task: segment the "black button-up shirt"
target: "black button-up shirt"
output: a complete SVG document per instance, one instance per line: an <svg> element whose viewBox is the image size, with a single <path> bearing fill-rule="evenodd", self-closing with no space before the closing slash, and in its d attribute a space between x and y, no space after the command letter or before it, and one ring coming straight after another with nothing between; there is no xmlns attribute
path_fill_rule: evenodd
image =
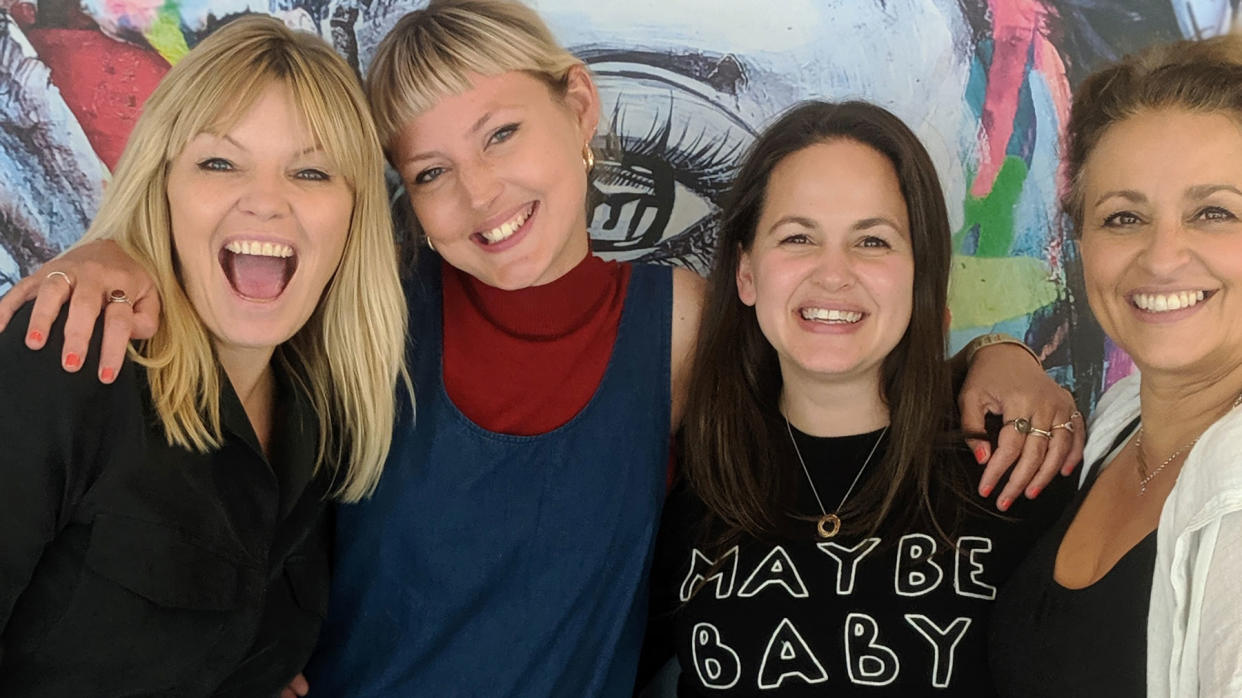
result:
<svg viewBox="0 0 1242 698"><path fill-rule="evenodd" d="M328 576L325 477L313 475L318 425L306 395L280 375L270 461L265 458L236 393L221 372L222 449L203 455L168 445L151 404L144 368L130 363L112 386L100 386L91 370L68 375L59 368L60 321L44 351L30 352L21 342L29 311L24 308L0 337L0 696L273 696L301 669L313 647L326 606Z"/></svg>

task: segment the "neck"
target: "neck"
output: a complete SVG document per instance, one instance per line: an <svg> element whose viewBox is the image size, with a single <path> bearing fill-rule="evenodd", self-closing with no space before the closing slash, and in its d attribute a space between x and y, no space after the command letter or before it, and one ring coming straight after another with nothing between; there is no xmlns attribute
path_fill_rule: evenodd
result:
<svg viewBox="0 0 1242 698"><path fill-rule="evenodd" d="M806 434L819 437L842 436L865 433L877 430L889 424L890 416L888 408L881 397L878 371L846 381L791 380L788 372L782 371L785 378L782 388L781 408L791 424Z"/></svg>
<svg viewBox="0 0 1242 698"><path fill-rule="evenodd" d="M1188 380L1184 376L1153 371L1142 371L1140 386L1140 405L1143 428L1143 449L1148 453L1161 458L1195 439L1232 408L1242 390L1242 366L1230 366L1211 376Z"/></svg>
<svg viewBox="0 0 1242 698"><path fill-rule="evenodd" d="M270 348L260 349L241 349L216 345L216 351L220 364L233 387L262 446L266 452L272 410L274 405L275 381L271 365L274 350Z"/></svg>

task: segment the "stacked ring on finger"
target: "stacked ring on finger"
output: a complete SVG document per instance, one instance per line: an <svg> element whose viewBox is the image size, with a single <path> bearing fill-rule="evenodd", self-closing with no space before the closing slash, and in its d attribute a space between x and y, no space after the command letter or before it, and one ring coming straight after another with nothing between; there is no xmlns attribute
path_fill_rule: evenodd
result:
<svg viewBox="0 0 1242 698"><path fill-rule="evenodd" d="M1045 438L1051 438L1051 431L1041 429L1034 427L1028 418L1015 418L1005 423L1011 424L1018 433L1025 435L1033 434Z"/></svg>
<svg viewBox="0 0 1242 698"><path fill-rule="evenodd" d="M1065 422L1060 424L1056 424L1050 427L1050 431L1054 431L1058 429L1063 429L1067 431L1072 434L1075 430L1073 424L1073 417L1071 414L1071 418Z"/></svg>
<svg viewBox="0 0 1242 698"><path fill-rule="evenodd" d="M107 301L110 303L124 303L132 306L131 301L123 290L119 289L114 289L107 295Z"/></svg>

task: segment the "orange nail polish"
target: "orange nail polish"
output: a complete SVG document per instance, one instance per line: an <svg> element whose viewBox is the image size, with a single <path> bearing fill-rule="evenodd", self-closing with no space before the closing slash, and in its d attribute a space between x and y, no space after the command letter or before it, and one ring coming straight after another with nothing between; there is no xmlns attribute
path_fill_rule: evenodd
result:
<svg viewBox="0 0 1242 698"><path fill-rule="evenodd" d="M71 352L64 357L64 364L66 368L74 369L80 367L80 359L77 354Z"/></svg>
<svg viewBox="0 0 1242 698"><path fill-rule="evenodd" d="M32 330L28 333L27 338L29 342L42 343L44 338L42 333L37 330Z"/></svg>
<svg viewBox="0 0 1242 698"><path fill-rule="evenodd" d="M1007 511L1014 501L1010 498L1007 497L1002 499L998 503L998 508L1002 511Z"/></svg>
<svg viewBox="0 0 1242 698"><path fill-rule="evenodd" d="M1042 487L1036 487L1029 490L1028 491L1027 495L1029 499L1033 499L1037 498L1042 491Z"/></svg>
<svg viewBox="0 0 1242 698"><path fill-rule="evenodd" d="M101 370L100 377L103 382L110 382L114 379L115 375L115 370L110 367L106 367Z"/></svg>
<svg viewBox="0 0 1242 698"><path fill-rule="evenodd" d="M986 449L982 446L977 446L974 450L974 455L977 463L982 464L987 461L987 453Z"/></svg>
<svg viewBox="0 0 1242 698"><path fill-rule="evenodd" d="M990 485L981 488L980 492L983 497L988 497L991 495L994 486Z"/></svg>

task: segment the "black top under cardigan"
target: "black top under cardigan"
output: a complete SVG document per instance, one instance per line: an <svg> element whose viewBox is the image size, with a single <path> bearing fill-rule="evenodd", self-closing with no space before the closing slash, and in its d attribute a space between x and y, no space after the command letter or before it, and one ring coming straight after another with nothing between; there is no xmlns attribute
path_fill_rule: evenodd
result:
<svg viewBox="0 0 1242 698"><path fill-rule="evenodd" d="M326 608L328 573L324 478L312 474L317 445L317 422L308 398L280 372L270 462L265 458L236 393L221 371L220 412L225 444L205 456L168 445L152 406L144 368L129 363L112 386L100 385L91 369L68 375L59 365L63 315L54 327L46 349L32 353L21 342L30 312L27 306L0 336L0 696L274 696L302 667L312 649ZM86 366L93 367L97 343Z"/></svg>

